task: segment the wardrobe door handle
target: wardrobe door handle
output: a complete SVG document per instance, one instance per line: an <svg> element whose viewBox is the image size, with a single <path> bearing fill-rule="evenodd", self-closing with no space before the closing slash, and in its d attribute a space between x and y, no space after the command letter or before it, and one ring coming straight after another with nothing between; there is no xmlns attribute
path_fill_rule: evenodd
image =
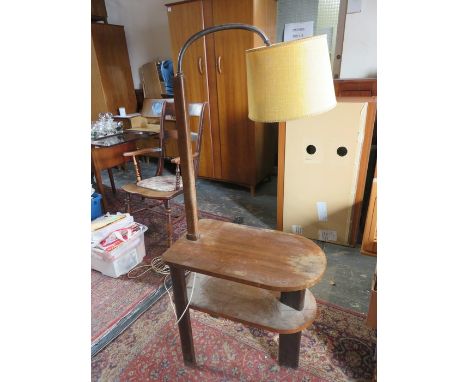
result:
<svg viewBox="0 0 468 382"><path fill-rule="evenodd" d="M219 74L222 74L221 63L221 56L218 56L217 61L217 69Z"/></svg>
<svg viewBox="0 0 468 382"><path fill-rule="evenodd" d="M203 66L202 57L199 57L198 60L198 70L200 75L203 75Z"/></svg>

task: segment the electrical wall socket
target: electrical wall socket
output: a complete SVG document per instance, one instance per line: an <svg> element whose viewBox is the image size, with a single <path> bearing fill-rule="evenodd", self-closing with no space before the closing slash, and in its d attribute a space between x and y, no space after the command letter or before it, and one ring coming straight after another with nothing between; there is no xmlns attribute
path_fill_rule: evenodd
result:
<svg viewBox="0 0 468 382"><path fill-rule="evenodd" d="M292 233L300 235L303 235L303 227L300 225L292 225L291 228Z"/></svg>

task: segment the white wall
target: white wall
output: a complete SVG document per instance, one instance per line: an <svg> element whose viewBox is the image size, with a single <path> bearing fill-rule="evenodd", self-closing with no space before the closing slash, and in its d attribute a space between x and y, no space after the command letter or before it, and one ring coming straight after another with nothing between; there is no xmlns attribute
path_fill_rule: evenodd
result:
<svg viewBox="0 0 468 382"><path fill-rule="evenodd" d="M140 80L138 71L141 66L152 60L160 58L171 58L170 38L165 3L174 2L176 1L154 0L105 0L108 17L108 22L111 24L123 25L125 28L126 39L133 79L135 88L141 88Z"/></svg>
<svg viewBox="0 0 468 382"><path fill-rule="evenodd" d="M362 7L360 13L347 14L346 21L343 48L341 70L340 78L377 78L377 0L362 0Z"/></svg>

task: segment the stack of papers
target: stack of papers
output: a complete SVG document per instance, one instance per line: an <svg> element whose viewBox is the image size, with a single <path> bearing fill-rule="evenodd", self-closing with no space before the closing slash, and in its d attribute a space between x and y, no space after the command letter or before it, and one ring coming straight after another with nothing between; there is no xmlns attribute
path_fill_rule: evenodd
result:
<svg viewBox="0 0 468 382"><path fill-rule="evenodd" d="M140 227L137 223L133 223L131 226L118 229L110 233L107 237L100 241L96 248L104 251L110 253L121 245L125 243L133 237L136 233L140 231Z"/></svg>
<svg viewBox="0 0 468 382"><path fill-rule="evenodd" d="M134 219L130 214L126 213L118 213L114 215L108 214L96 219L91 222L91 247L95 247L99 245L100 242L108 236L114 231L124 228L129 227L134 223Z"/></svg>

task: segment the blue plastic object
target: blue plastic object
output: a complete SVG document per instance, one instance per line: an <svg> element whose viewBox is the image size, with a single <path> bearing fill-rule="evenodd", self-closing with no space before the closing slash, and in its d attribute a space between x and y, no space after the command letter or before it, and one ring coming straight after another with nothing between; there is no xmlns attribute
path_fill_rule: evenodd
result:
<svg viewBox="0 0 468 382"><path fill-rule="evenodd" d="M93 220L103 215L101 205L102 197L101 195L97 193L93 193L92 195L91 202L91 220Z"/></svg>
<svg viewBox="0 0 468 382"><path fill-rule="evenodd" d="M172 60L166 60L161 62L161 73L163 78L166 91L167 95L174 95L173 90L173 76L174 78L173 65Z"/></svg>

